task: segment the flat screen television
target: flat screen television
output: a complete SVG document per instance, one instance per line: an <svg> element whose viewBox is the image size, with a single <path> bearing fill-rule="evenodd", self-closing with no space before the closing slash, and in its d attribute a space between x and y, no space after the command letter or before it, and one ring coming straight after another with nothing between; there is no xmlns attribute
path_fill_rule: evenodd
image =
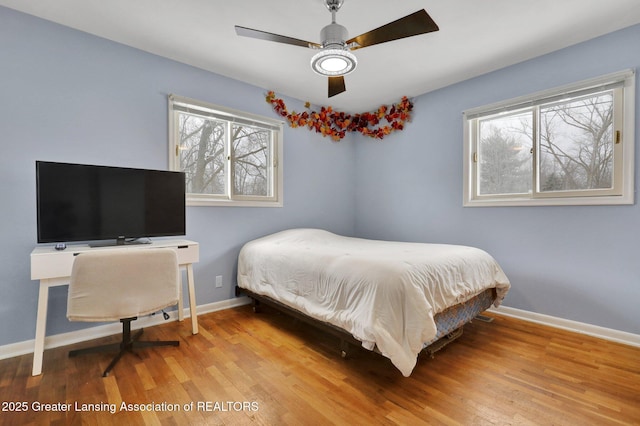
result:
<svg viewBox="0 0 640 426"><path fill-rule="evenodd" d="M59 243L102 240L106 244L126 244L141 238L185 235L185 174L180 172L52 162L36 161L37 223L37 243Z"/></svg>

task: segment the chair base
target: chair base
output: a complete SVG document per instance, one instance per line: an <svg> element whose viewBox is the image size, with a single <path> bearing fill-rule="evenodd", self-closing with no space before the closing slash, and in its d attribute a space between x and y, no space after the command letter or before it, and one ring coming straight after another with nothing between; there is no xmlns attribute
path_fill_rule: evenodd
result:
<svg viewBox="0 0 640 426"><path fill-rule="evenodd" d="M138 341L144 330L140 329L132 338L131 333L131 322L138 317L120 319L123 326L122 341L118 343L98 346L70 351L68 357L74 357L81 354L94 353L111 352L118 351L118 352L103 373L103 377L107 377L113 368L124 354L128 352L135 353L133 349L140 348L162 346L179 346L179 341Z"/></svg>

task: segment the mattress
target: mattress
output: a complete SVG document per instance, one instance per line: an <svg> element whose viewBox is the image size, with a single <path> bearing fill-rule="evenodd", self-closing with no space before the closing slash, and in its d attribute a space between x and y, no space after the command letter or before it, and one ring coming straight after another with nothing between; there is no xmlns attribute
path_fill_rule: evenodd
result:
<svg viewBox="0 0 640 426"><path fill-rule="evenodd" d="M444 311L437 314L434 318L437 329L436 335L423 346L427 347L431 344L454 331L459 329L467 323L474 319L477 315L489 308L494 303L494 295L492 289L488 289L467 301L448 308Z"/></svg>
<svg viewBox="0 0 640 426"><path fill-rule="evenodd" d="M238 286L260 295L269 297L310 317L336 326L348 332L367 349L376 348L385 356L406 376L410 374L425 343L433 341L438 333L434 316L450 307L470 300L489 288L496 288L495 306L499 305L510 288L510 283L497 262L486 252L477 248L454 245L393 242L344 237L320 229L291 229L250 241L241 248L238 260Z"/></svg>

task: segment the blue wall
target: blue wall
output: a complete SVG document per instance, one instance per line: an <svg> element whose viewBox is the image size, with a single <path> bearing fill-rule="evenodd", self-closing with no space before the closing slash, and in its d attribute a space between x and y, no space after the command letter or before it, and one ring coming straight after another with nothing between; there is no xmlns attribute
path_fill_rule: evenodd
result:
<svg viewBox="0 0 640 426"><path fill-rule="evenodd" d="M381 143L357 143L357 173L356 234L363 237L399 240L468 244L486 249L500 262L512 282L512 289L505 301L505 306L640 334L640 206L540 207L463 208L463 132L462 111L471 108L630 68L640 68L640 24L602 37L424 95L416 99L414 118L405 131ZM636 140L640 135L640 94L636 94ZM640 150L636 147L636 189Z"/></svg>
<svg viewBox="0 0 640 426"><path fill-rule="evenodd" d="M1 228L3 245L0 249L0 345L34 339L38 284L30 279L29 255L36 243L35 160L44 160L166 169L168 165L167 95L173 93L269 117L276 117L264 98L266 90L245 84L7 9L0 7L0 138L3 147L0 163ZM312 133L286 127L284 138L284 208L187 207L187 237L201 243L201 261L194 267L198 305L232 298L237 253L243 243L255 237L290 227L305 226L323 227L338 233L352 234L354 229L354 146L350 143L335 144ZM51 288L47 328L48 335L74 330L88 325L66 321L66 287ZM223 288L214 288L215 275L223 275ZM287 100L289 106L302 110L302 102Z"/></svg>

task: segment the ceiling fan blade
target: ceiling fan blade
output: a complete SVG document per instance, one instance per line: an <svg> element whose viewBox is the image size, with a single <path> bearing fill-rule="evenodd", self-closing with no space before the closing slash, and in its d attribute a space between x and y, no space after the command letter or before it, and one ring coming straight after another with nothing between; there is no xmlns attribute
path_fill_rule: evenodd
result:
<svg viewBox="0 0 640 426"><path fill-rule="evenodd" d="M344 76L339 76L335 77L328 77L328 97L332 97L346 91Z"/></svg>
<svg viewBox="0 0 640 426"><path fill-rule="evenodd" d="M244 27L235 25L235 28L237 35L270 41L293 45L302 47L315 48L321 48L322 46L316 43L306 41L290 37Z"/></svg>
<svg viewBox="0 0 640 426"><path fill-rule="evenodd" d="M350 50L353 50L395 40L431 32L440 30L438 26L432 19L424 9L423 9L363 34L348 40L347 44L354 42L358 44Z"/></svg>

